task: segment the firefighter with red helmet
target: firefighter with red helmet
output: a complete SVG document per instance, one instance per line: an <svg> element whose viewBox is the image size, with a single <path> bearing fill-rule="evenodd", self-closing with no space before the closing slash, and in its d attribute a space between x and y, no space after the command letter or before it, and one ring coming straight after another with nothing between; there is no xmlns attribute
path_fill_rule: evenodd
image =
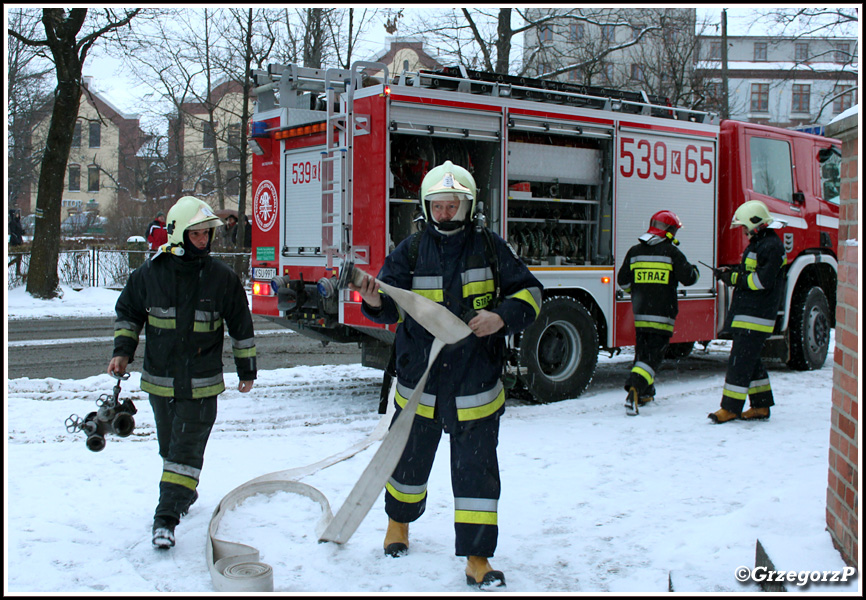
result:
<svg viewBox="0 0 866 600"><path fill-rule="evenodd" d="M450 435L452 489L454 496L455 555L467 557L465 572L469 586L505 586L504 573L492 569L488 559L494 555L498 537L497 508L501 490L497 454L500 415L504 412L505 392L501 378L506 356L505 337L525 329L538 315L542 302L542 285L496 233L472 225L476 204L476 183L468 170L447 161L425 175L421 188L421 204L428 225L419 235L413 261L413 237L406 238L387 257L377 279L396 287L408 289L440 303L467 322L474 335L444 348L432 366L404 451L385 488L385 510L389 519L383 547L386 555L399 556L408 551L408 526L426 511L428 480L443 430ZM361 286L348 286L363 295L362 313L376 323L400 323L396 331L396 418L425 371L433 336L385 294L380 294L377 280L367 276Z"/></svg>
<svg viewBox="0 0 866 600"><path fill-rule="evenodd" d="M736 211L731 223L731 227L742 226L749 241L738 267L721 271L718 277L734 290L724 329L731 333L733 341L722 394L721 408L707 416L715 423L723 423L739 418L745 420L765 420L770 418L770 407L775 405L768 373L761 359L761 353L764 343L774 331L777 314L784 290L784 270L787 260L784 244L772 227L781 224L773 219L764 203L758 200L751 200L742 204ZM742 412L747 397L751 408Z"/></svg>
<svg viewBox="0 0 866 600"><path fill-rule="evenodd" d="M669 210L661 210L652 215L647 232L639 237L639 242L630 248L618 272L617 283L627 293L631 294L636 340L634 363L624 386L628 393L625 404L628 414L635 415L639 413L639 407L653 400L655 393L655 374L662 362L672 334L678 310L677 289L679 283L688 286L695 284L699 278L698 268L689 262L678 246L676 235L682 224L677 215Z"/></svg>

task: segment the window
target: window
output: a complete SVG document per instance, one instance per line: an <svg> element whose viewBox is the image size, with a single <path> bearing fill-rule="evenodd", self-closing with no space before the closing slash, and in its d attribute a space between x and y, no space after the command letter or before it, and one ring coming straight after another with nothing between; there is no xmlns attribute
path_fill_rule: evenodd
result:
<svg viewBox="0 0 866 600"><path fill-rule="evenodd" d="M540 42L553 42L553 34L551 26L545 26L541 29L540 36Z"/></svg>
<svg viewBox="0 0 866 600"><path fill-rule="evenodd" d="M95 122L89 122L89 148L99 148L101 144L101 123L97 121Z"/></svg>
<svg viewBox="0 0 866 600"><path fill-rule="evenodd" d="M791 151L788 142L774 139L754 137L750 139L750 160L752 176L752 189L757 193L774 198L791 202L793 198L792 168Z"/></svg>
<svg viewBox="0 0 866 600"><path fill-rule="evenodd" d="M68 165L68 191L80 191L80 184L81 170L79 165Z"/></svg>
<svg viewBox="0 0 866 600"><path fill-rule="evenodd" d="M808 61L809 57L809 47L808 43L803 42L799 42L795 44L795 62L804 62Z"/></svg>
<svg viewBox="0 0 866 600"><path fill-rule="evenodd" d="M233 196L238 196L240 189L240 182L239 171L233 170L229 170L227 174L226 191L228 195Z"/></svg>
<svg viewBox="0 0 866 600"><path fill-rule="evenodd" d="M834 146L818 151L823 200L833 204L839 205L840 201L841 173L841 164L842 160L839 152Z"/></svg>
<svg viewBox="0 0 866 600"><path fill-rule="evenodd" d="M751 112L768 112L769 84L758 84L756 83L751 85L751 101L750 106Z"/></svg>
<svg viewBox="0 0 866 600"><path fill-rule="evenodd" d="M631 66L631 70L630 79L637 81L643 81L643 73L642 68L639 64L633 63Z"/></svg>
<svg viewBox="0 0 866 600"><path fill-rule="evenodd" d="M614 63L606 63L602 66L602 70L605 81L609 83L612 83L614 79Z"/></svg>
<svg viewBox="0 0 866 600"><path fill-rule="evenodd" d="M73 132L72 147L77 148L81 148L82 126L81 121L76 121Z"/></svg>
<svg viewBox="0 0 866 600"><path fill-rule="evenodd" d="M99 168L95 166L88 167L88 192L98 192L100 189Z"/></svg>
<svg viewBox="0 0 866 600"><path fill-rule="evenodd" d="M568 80L572 82L580 81L580 71L577 69L573 70L568 72Z"/></svg>
<svg viewBox="0 0 866 600"><path fill-rule="evenodd" d="M806 113L810 113L810 85L802 84L794 84L792 87L792 112Z"/></svg>
<svg viewBox="0 0 866 600"><path fill-rule="evenodd" d="M754 42L754 54L753 61L767 61L767 42Z"/></svg>
<svg viewBox="0 0 866 600"><path fill-rule="evenodd" d="M836 85L834 88L834 113L841 113L850 108L854 105L854 92L850 85Z"/></svg>
<svg viewBox="0 0 866 600"><path fill-rule="evenodd" d="M835 43L835 50L834 57L836 63L843 64L847 63L851 59L850 50L850 43Z"/></svg>
<svg viewBox="0 0 866 600"><path fill-rule="evenodd" d="M214 190L214 186L212 182L208 179L202 179L200 183L201 183L201 191L202 195L206 195L210 194Z"/></svg>
<svg viewBox="0 0 866 600"><path fill-rule="evenodd" d="M209 122L203 122L203 149L213 149L215 146L216 138L214 130Z"/></svg>
<svg viewBox="0 0 866 600"><path fill-rule="evenodd" d="M711 41L710 44L709 55L709 59L714 60L720 60L722 55L722 46L720 41Z"/></svg>
<svg viewBox="0 0 866 600"><path fill-rule="evenodd" d="M602 25L602 39L606 42L610 42L614 41L615 36L615 32L614 30L615 26L611 25Z"/></svg>
<svg viewBox="0 0 866 600"><path fill-rule="evenodd" d="M226 155L228 160L235 161L240 159L241 123L234 123L229 125L227 133L227 144Z"/></svg>
<svg viewBox="0 0 866 600"><path fill-rule="evenodd" d="M632 26L631 29L632 35L631 39L633 40L637 40L639 36L642 29L641 27L637 26Z"/></svg>
<svg viewBox="0 0 866 600"><path fill-rule="evenodd" d="M585 34L585 23L578 23L576 24L570 24L570 37L572 41L583 41Z"/></svg>

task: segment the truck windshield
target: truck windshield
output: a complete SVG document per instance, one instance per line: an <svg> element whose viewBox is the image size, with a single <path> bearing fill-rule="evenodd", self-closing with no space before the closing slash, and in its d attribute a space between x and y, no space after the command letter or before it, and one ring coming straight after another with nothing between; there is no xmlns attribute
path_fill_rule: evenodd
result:
<svg viewBox="0 0 866 600"><path fill-rule="evenodd" d="M840 201L841 171L841 155L838 149L833 147L820 150L818 154L823 198L827 202L838 205Z"/></svg>

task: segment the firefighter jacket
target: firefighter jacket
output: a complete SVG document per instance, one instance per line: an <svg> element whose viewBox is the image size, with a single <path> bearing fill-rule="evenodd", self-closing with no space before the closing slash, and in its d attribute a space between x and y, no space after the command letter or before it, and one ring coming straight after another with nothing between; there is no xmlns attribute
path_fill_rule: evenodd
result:
<svg viewBox="0 0 866 600"><path fill-rule="evenodd" d="M485 419L500 415L504 410L505 392L501 379L505 358L505 337L523 330L537 318L542 302L542 285L497 234L489 235L492 248L488 255L485 237L470 227L451 235L443 235L433 227L427 227L420 239L413 274L410 257L411 236L405 240L387 257L378 277L382 282L420 294L439 303L467 322L480 309L490 310L501 316L505 326L493 335L480 337L471 334L456 344L445 346L431 369L417 414L431 419L440 416L447 432L452 432L458 423ZM383 294L381 307L377 310L364 303L361 311L376 323L400 323L396 331L397 404L403 407L426 369L433 336L409 315L403 313L392 299ZM500 284L497 298L496 280Z"/></svg>
<svg viewBox="0 0 866 600"><path fill-rule="evenodd" d="M774 230L765 228L753 236L743 254L741 262L734 275L732 283L734 290L724 329L741 329L752 330L770 334L773 332L778 311L785 288L785 272L783 267L788 263L783 243Z"/></svg>
<svg viewBox="0 0 866 600"><path fill-rule="evenodd" d="M639 237L640 242L630 248L617 274L617 283L626 292L631 294L635 328L669 334L673 333L675 319L678 313L677 286L681 284L688 286L695 284L700 279L697 267L688 262L683 253L668 239L649 234Z"/></svg>
<svg viewBox="0 0 866 600"><path fill-rule="evenodd" d="M224 263L209 256L186 260L171 254L159 253L133 272L116 302L115 341L114 356L127 356L132 362L143 328L146 334L145 355L141 378L141 390L157 396L189 399L216 396L224 390L222 355L225 327L227 323L238 376L242 382L256 379L256 354L252 319L244 289L237 275Z"/></svg>

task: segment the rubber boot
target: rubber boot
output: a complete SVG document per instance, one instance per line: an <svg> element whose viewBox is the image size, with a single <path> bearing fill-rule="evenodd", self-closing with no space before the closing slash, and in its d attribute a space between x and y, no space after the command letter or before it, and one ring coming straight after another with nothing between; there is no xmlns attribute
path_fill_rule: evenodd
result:
<svg viewBox="0 0 866 600"><path fill-rule="evenodd" d="M724 423L736 419L740 416L738 414L727 410L723 408L721 408L715 412L708 415L708 418L712 420L716 424Z"/></svg>
<svg viewBox="0 0 866 600"><path fill-rule="evenodd" d="M627 397L624 404L628 416L634 416L639 414L639 397L637 389L634 387L630 387L628 390Z"/></svg>
<svg viewBox="0 0 866 600"><path fill-rule="evenodd" d="M174 530L177 524L176 520L169 517L155 517L152 530L152 544L155 549L166 550L175 545L175 537Z"/></svg>
<svg viewBox="0 0 866 600"><path fill-rule="evenodd" d="M653 401L654 400L654 396L643 396L639 398L638 402L639 406L643 406Z"/></svg>
<svg viewBox="0 0 866 600"><path fill-rule="evenodd" d="M493 570L486 557L472 556L468 556L465 572L468 585L476 587L502 587L506 586L504 574L501 571Z"/></svg>
<svg viewBox="0 0 866 600"><path fill-rule="evenodd" d="M388 525L384 542L384 551L387 556L398 557L407 554L409 541L408 538L408 523L400 523L389 518Z"/></svg>
<svg viewBox="0 0 866 600"><path fill-rule="evenodd" d="M766 420L770 418L770 407L765 407L757 408L751 407L746 411L741 414L740 418L744 420Z"/></svg>

